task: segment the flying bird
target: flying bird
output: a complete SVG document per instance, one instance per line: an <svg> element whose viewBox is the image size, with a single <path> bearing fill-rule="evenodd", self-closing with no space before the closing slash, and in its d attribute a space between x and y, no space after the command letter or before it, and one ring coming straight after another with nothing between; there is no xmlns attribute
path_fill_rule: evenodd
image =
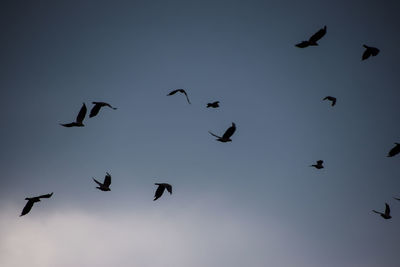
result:
<svg viewBox="0 0 400 267"><path fill-rule="evenodd" d="M396 146L391 149L388 154L387 157L392 157L398 154L399 152L400 154L400 143L394 143Z"/></svg>
<svg viewBox="0 0 400 267"><path fill-rule="evenodd" d="M334 97L330 96L326 96L323 100L327 100L331 101L331 106L335 106L337 99Z"/></svg>
<svg viewBox="0 0 400 267"><path fill-rule="evenodd" d="M211 108L210 107L214 108L218 108L219 106L219 101L214 101L216 102L209 103L207 104L207 108Z"/></svg>
<svg viewBox="0 0 400 267"><path fill-rule="evenodd" d="M380 51L379 49L375 47L371 47L364 44L363 46L365 49L365 50L362 56L362 60L366 60L367 59L371 56L376 56L378 55Z"/></svg>
<svg viewBox="0 0 400 267"><path fill-rule="evenodd" d="M94 104L93 108L91 110L89 117L91 118L97 115L102 107L106 107L105 106L110 108L114 110L118 109L114 107L113 108L110 104L103 102L92 102L92 104Z"/></svg>
<svg viewBox="0 0 400 267"><path fill-rule="evenodd" d="M316 162L317 164L310 165L310 167L315 167L316 169L320 169L324 168L322 164L323 164L323 160L319 160Z"/></svg>
<svg viewBox="0 0 400 267"><path fill-rule="evenodd" d="M379 212L375 210L371 210L374 212L381 215L381 217L383 217L385 219L391 219L392 217L390 215L390 208L388 204L386 202L385 205L385 212L383 213Z"/></svg>
<svg viewBox="0 0 400 267"><path fill-rule="evenodd" d="M76 118L76 121L71 123L65 124L59 124L65 127L82 127L84 126L83 121L86 115L87 111L87 109L85 104L84 102Z"/></svg>
<svg viewBox="0 0 400 267"><path fill-rule="evenodd" d="M177 89L172 91L168 94L166 95L169 96L176 94L178 92L183 93L186 97L188 103L191 104L191 103L185 90L183 89Z"/></svg>
<svg viewBox="0 0 400 267"><path fill-rule="evenodd" d="M108 187L111 185L111 175L107 172L106 171L106 175L103 183L102 183L98 181L94 178L92 179L100 186L96 187L97 188L102 191L110 191L112 190Z"/></svg>
<svg viewBox="0 0 400 267"><path fill-rule="evenodd" d="M236 127L235 123L232 122L232 126L228 128L225 132L222 137L219 136L215 134L210 131L208 132L215 137L219 138L215 140L222 142L231 142L232 140L230 138L234 133L236 131Z"/></svg>
<svg viewBox="0 0 400 267"><path fill-rule="evenodd" d="M158 187L156 190L153 201L154 201L161 197L166 189L171 195L172 193L172 186L170 184L166 183L156 183L154 184L159 186Z"/></svg>
<svg viewBox="0 0 400 267"><path fill-rule="evenodd" d="M308 39L308 41L303 41L295 45L296 47L303 48L310 46L318 46L318 45L317 41L321 39L326 33L327 32L327 28L325 25L324 28L322 28Z"/></svg>
<svg viewBox="0 0 400 267"><path fill-rule="evenodd" d="M30 212L30 211L33 206L35 202L37 202L41 201L40 198L49 198L53 195L53 191L52 193L35 197L29 198L25 198L25 200L29 200L28 201L24 207L22 211L20 216L23 216Z"/></svg>

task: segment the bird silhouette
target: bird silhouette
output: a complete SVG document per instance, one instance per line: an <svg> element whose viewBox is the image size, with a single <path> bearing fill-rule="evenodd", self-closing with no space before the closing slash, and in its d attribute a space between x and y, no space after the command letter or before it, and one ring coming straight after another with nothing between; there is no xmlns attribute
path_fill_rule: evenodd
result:
<svg viewBox="0 0 400 267"><path fill-rule="evenodd" d="M323 164L323 160L319 160L316 162L317 164L310 165L310 167L315 167L317 169L321 169L325 167L321 164Z"/></svg>
<svg viewBox="0 0 400 267"><path fill-rule="evenodd" d="M305 48L309 46L318 46L317 40L318 41L325 35L327 31L327 27L325 25L324 28L322 28L314 34L307 40L309 41L303 41L295 45L297 47L301 48Z"/></svg>
<svg viewBox="0 0 400 267"><path fill-rule="evenodd" d="M113 108L110 104L103 102L92 102L92 104L94 104L93 108L91 109L89 117L91 118L97 115L102 107L106 107L105 106L110 108L114 110L118 109L114 107Z"/></svg>
<svg viewBox="0 0 400 267"><path fill-rule="evenodd" d="M381 217L383 217L385 219L391 219L392 217L390 215L390 208L388 204L386 202L385 205L385 212L383 213L379 212L375 210L371 210L374 212L381 215Z"/></svg>
<svg viewBox="0 0 400 267"><path fill-rule="evenodd" d="M82 127L84 126L83 121L86 115L87 111L87 109L85 104L84 102L76 118L76 121L71 123L65 124L59 124L65 127Z"/></svg>
<svg viewBox="0 0 400 267"><path fill-rule="evenodd" d="M232 126L228 128L225 132L222 137L219 136L215 134L210 131L208 132L215 137L219 138L215 140L222 142L231 142L232 140L230 138L234 133L236 131L236 127L235 123L232 122Z"/></svg>
<svg viewBox="0 0 400 267"><path fill-rule="evenodd" d="M112 190L108 187L111 185L111 175L107 172L106 171L106 175L103 183L102 183L98 181L94 178L92 179L100 186L96 187L97 188L102 191L110 191Z"/></svg>
<svg viewBox="0 0 400 267"><path fill-rule="evenodd" d="M214 101L216 102L209 103L207 104L207 108L211 108L210 107L214 108L218 108L219 106L219 101Z"/></svg>
<svg viewBox="0 0 400 267"><path fill-rule="evenodd" d="M334 97L330 96L326 96L323 100L327 100L331 101L331 106L335 106L337 99Z"/></svg>
<svg viewBox="0 0 400 267"><path fill-rule="evenodd" d="M24 207L22 211L20 216L23 216L30 212L35 202L37 202L41 201L40 198L49 198L53 195L53 191L52 193L35 197L29 198L25 198L25 200L29 200L28 201Z"/></svg>
<svg viewBox="0 0 400 267"><path fill-rule="evenodd" d="M380 51L379 49L375 47L371 47L364 44L363 46L365 49L365 50L362 56L362 60L366 60L367 59L371 56L376 56L378 55Z"/></svg>
<svg viewBox="0 0 400 267"><path fill-rule="evenodd" d="M399 152L400 154L400 143L394 143L396 146L391 149L388 154L387 157L392 157L398 154Z"/></svg>
<svg viewBox="0 0 400 267"><path fill-rule="evenodd" d="M172 193L172 186L170 184L166 183L156 183L154 184L158 186L155 193L153 201L154 201L161 197L166 189L171 195Z"/></svg>
<svg viewBox="0 0 400 267"><path fill-rule="evenodd" d="M172 91L168 94L166 95L169 96L176 94L178 92L183 93L186 97L188 103L191 104L191 103L185 90L183 89L177 89Z"/></svg>

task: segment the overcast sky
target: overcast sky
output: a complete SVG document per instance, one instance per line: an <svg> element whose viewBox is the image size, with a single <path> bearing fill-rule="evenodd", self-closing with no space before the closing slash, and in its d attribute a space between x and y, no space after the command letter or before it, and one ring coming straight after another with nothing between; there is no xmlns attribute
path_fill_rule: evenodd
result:
<svg viewBox="0 0 400 267"><path fill-rule="evenodd" d="M1 145L0 230L0 265L10 267L129 266L204 267L238 266L305 267L373 267L378 266L397 267L399 262L400 204L393 196L400 197L399 157L387 158L387 153L400 139L399 108L400 56L399 1L207 1L11 1L0 2L1 43L0 48ZM119 109L113 110L105 108L94 118L86 118L82 128L64 128L58 124L73 122L84 101L90 110L92 101L106 101ZM326 24L328 33L319 41L319 46L300 49L294 44L307 39ZM28 197L54 192L53 197L36 204L28 215L19 217ZM230 144L217 142L207 131L222 134L234 121L237 129ZM167 182L173 185L173 195L166 194L153 203L154 182ZM91 177L102 180L106 172L110 172L113 178L110 192L100 192ZM363 43L381 49L379 56L362 61ZM385 220L371 210L383 211L385 201L391 205L393 219ZM183 95L165 96L175 88L186 88L192 104L188 104ZM335 108L322 99L329 94L338 98ZM308 167L321 158L326 168L319 170ZM206 109L206 103L220 100L220 109Z"/></svg>

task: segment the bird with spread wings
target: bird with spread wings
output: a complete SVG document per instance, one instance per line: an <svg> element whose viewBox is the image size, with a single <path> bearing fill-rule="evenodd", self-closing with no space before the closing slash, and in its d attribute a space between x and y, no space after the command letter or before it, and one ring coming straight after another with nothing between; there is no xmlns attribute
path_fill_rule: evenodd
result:
<svg viewBox="0 0 400 267"><path fill-rule="evenodd" d="M215 134L210 131L208 132L213 136L218 138L215 140L222 142L231 142L232 140L230 139L232 135L233 135L236 130L236 126L235 123L232 122L232 126L228 128L225 132L222 137Z"/></svg>

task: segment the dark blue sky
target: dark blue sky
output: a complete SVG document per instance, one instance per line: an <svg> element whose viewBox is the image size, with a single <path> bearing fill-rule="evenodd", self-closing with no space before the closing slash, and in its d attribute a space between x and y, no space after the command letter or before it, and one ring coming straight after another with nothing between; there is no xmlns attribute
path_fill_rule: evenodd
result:
<svg viewBox="0 0 400 267"><path fill-rule="evenodd" d="M400 195L399 157L387 158L387 153L400 139L398 117L400 44L398 13L400 4L395 1L4 1L0 4L1 42L0 48L1 144L0 160L2 168L0 242L0 265L9 266L92 266L244 266L398 266L400 203L391 198ZM85 119L83 128L64 128L58 124L72 122L84 101L90 109L92 101L105 101L117 107L116 111L105 109L96 117ZM53 192L54 197L36 205L30 214L18 219L25 197ZM306 39L325 25L328 31L319 46L300 49L293 45ZM238 127L232 143L220 144L207 131L222 134L234 121ZM170 182L174 187L174 193L153 202L154 182ZM106 170L113 175L112 192L99 192L90 177L103 178ZM385 201L392 206L393 220L386 221L372 213L372 209L383 210ZM379 56L361 62L364 43L381 49ZM183 95L165 96L174 88L186 88L192 103L188 105ZM105 228L113 229L100 239L112 248L111 252L100 246L98 232ZM325 160L325 168L319 171L307 166L319 159ZM332 107L321 99L329 94L338 98L337 106ZM207 102L220 100L220 110L205 109ZM162 251L163 262L154 258L153 251ZM98 254L107 254L102 262L98 260Z"/></svg>

